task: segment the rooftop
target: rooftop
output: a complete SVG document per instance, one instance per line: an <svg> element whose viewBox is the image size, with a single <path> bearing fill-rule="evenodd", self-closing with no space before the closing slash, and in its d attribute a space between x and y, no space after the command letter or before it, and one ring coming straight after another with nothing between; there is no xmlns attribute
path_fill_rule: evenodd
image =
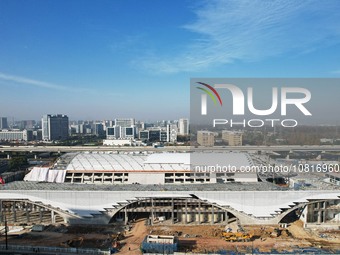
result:
<svg viewBox="0 0 340 255"><path fill-rule="evenodd" d="M144 154L125 153L85 152L81 153L68 153L60 158L54 168L55 169L65 170L96 171L151 171L164 171L186 171L191 169L189 165L214 165L217 163L220 165L230 165L239 168L242 166L254 165L252 159L247 153L217 153L213 152L209 153L166 153Z"/></svg>

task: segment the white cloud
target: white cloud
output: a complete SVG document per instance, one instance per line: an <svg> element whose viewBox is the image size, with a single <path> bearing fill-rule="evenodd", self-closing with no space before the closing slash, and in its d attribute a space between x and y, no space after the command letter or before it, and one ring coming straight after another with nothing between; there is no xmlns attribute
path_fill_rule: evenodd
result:
<svg viewBox="0 0 340 255"><path fill-rule="evenodd" d="M11 75L0 72L0 84L5 84L6 86L7 82L12 82L18 84L32 86L47 89L63 91L67 92L82 93L90 95L97 95L111 97L117 96L121 97L125 95L122 93L112 92L109 90L102 91L97 89L88 88L82 87L69 87L52 83L33 79L28 78L14 75Z"/></svg>
<svg viewBox="0 0 340 255"><path fill-rule="evenodd" d="M231 63L236 60L247 61L253 61L282 54L302 54L340 41L340 31L339 27L340 17L338 10L339 2L335 0L321 1L308 0L304 1L287 0L276 0L272 1L260 0L216 0L207 1L199 8L194 11L197 16L197 20L182 27L198 35L195 40L183 46L182 52L168 55L160 55L156 53L151 57L147 55L136 61L146 69L152 72L161 73L174 73L184 71L199 71L210 67Z"/></svg>
<svg viewBox="0 0 340 255"><path fill-rule="evenodd" d="M69 90L69 88L64 86L58 85L51 83L40 81L23 77L5 74L4 73L0 73L0 80L13 82L23 84L39 87L44 88L58 90Z"/></svg>

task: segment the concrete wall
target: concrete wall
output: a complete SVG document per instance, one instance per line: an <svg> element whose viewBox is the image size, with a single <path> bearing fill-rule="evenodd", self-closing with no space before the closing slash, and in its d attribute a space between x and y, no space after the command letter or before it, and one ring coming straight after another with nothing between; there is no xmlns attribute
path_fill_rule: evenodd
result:
<svg viewBox="0 0 340 255"><path fill-rule="evenodd" d="M164 184L164 173L153 173L149 175L150 174L141 173L135 172L137 173L130 172L129 174L128 181L127 183L131 184L136 182L142 184Z"/></svg>

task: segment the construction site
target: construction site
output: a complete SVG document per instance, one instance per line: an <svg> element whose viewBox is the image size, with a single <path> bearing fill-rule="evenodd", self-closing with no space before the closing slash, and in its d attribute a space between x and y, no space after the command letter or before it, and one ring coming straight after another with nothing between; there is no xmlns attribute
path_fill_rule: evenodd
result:
<svg viewBox="0 0 340 255"><path fill-rule="evenodd" d="M301 173L291 176L268 174L245 174L239 173L230 180L228 173L197 173L193 175L187 168L188 159L186 154L161 155L115 154L82 153L62 157L53 168L35 168L26 175L26 181L10 182L0 186L0 252L9 247L17 251L41 251L47 254L132 254L234 254L327 253L336 254L340 253L340 199L339 186L329 181L329 177L319 174L305 174ZM241 153L221 154L237 165L260 166L266 164L266 157ZM277 160L273 164L281 161Z"/></svg>
<svg viewBox="0 0 340 255"><path fill-rule="evenodd" d="M339 225L340 201L338 191L314 191L296 192L278 189L268 192L268 185L257 185L258 191L247 191L250 185L235 184L232 188L240 191L223 190L224 185L205 186L205 191L200 193L201 186L161 186L145 187L141 185L129 186L117 186L115 191L111 186L110 191L106 190L104 185L86 187L94 191L84 191L77 185L73 187L69 184L58 185L33 183L29 184L11 183L1 189L0 212L1 231L0 248L4 250L5 236L5 223L8 227L8 244L32 249L37 246L41 250L50 247L76 252L90 251L94 254L142 254L156 251L160 254L190 253L197 254L224 254L297 253L326 252L336 254L340 252L340 234ZM176 239L176 251L167 253L168 244L150 245L145 242L163 237ZM25 187L25 190L17 190L16 187ZM243 207L238 206L237 202L241 203ZM273 201L268 206L267 201ZM223 200L229 203L224 205ZM133 186L136 190L131 192ZM38 187L39 191L34 190Z"/></svg>
<svg viewBox="0 0 340 255"><path fill-rule="evenodd" d="M28 226L12 227L8 237L8 243L11 245L22 245L34 247L39 247L43 246L69 248L82 249L92 249L106 251L113 253L131 255L144 254L140 246L147 235L165 236L172 236L178 239L178 252L189 252L199 254L205 254L209 253L226 254L222 252L228 252L240 254L253 253L294 253L327 252L333 254L338 254L339 250L340 236L340 230L314 229L304 229L301 221L296 221L291 224L278 226L241 226L236 221L224 226L204 225L189 226L179 225L166 225L159 223L152 226L147 225L147 219L141 219L137 221L131 222L127 225L123 224L112 224L105 226L85 225L87 226L71 226L63 224L48 225L41 229L36 230ZM1 236L0 243L4 243L4 236Z"/></svg>

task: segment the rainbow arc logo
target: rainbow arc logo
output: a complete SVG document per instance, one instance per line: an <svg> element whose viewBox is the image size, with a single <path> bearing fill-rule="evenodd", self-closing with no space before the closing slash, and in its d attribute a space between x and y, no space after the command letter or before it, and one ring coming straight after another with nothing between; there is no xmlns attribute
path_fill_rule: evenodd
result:
<svg viewBox="0 0 340 255"><path fill-rule="evenodd" d="M201 90L206 93L204 94L202 94L201 97L201 114L203 115L207 115L207 94L211 98L214 103L214 105L217 105L217 99L219 103L221 107L222 106L222 102L221 98L219 94L215 89L215 88L208 84L201 82L196 82L199 84L205 87L195 87L200 90Z"/></svg>
<svg viewBox="0 0 340 255"><path fill-rule="evenodd" d="M217 104L217 102L216 97L218 100L220 105L222 106L222 102L221 98L219 94L211 85L201 82L197 82L197 83L206 87L207 88L197 87L196 88L203 91L208 95L210 96L210 97L213 101L216 106Z"/></svg>

